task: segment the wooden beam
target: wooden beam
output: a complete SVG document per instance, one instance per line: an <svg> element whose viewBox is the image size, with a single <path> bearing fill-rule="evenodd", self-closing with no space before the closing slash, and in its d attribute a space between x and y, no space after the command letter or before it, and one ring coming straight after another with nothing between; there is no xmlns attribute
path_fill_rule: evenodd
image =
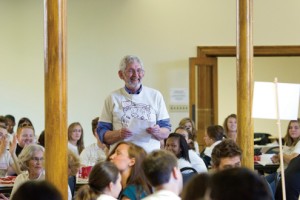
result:
<svg viewBox="0 0 300 200"><path fill-rule="evenodd" d="M68 173L67 150L67 110L66 67L66 0L44 0L44 36L45 80L45 146L46 150L45 161L46 179L54 184L59 189L63 196L63 199L68 200Z"/></svg>
<svg viewBox="0 0 300 200"><path fill-rule="evenodd" d="M236 50L237 67L237 114L238 131L237 142L243 151L242 156L243 157L242 164L245 167L253 169L254 167L254 136L253 131L252 108L253 82L253 47L252 32L253 0L237 0L237 46Z"/></svg>
<svg viewBox="0 0 300 200"><path fill-rule="evenodd" d="M300 56L300 46L254 46L254 56L257 57L275 57L294 56ZM234 46L198 46L197 51L198 57L235 57L236 55L236 47Z"/></svg>

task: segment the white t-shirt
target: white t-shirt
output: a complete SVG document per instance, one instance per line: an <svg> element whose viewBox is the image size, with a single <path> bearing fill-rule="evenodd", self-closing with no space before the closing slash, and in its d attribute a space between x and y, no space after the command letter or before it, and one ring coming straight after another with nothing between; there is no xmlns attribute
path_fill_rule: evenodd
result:
<svg viewBox="0 0 300 200"><path fill-rule="evenodd" d="M221 142L223 141L220 140L215 142L210 146L205 148L204 153L206 156L211 157L212 152L214 147L220 143Z"/></svg>
<svg viewBox="0 0 300 200"><path fill-rule="evenodd" d="M207 172L207 169L205 164L203 160L199 157L195 151L190 149L188 152L189 154L189 156L191 163L192 166L198 173Z"/></svg>
<svg viewBox="0 0 300 200"><path fill-rule="evenodd" d="M293 154L294 153L300 154L300 140L295 144L297 145L290 147L292 146L288 146L284 145L283 148L283 153L289 155ZM284 168L286 169L288 164L284 162Z"/></svg>
<svg viewBox="0 0 300 200"><path fill-rule="evenodd" d="M181 198L177 195L171 191L167 190L161 190L157 191L150 195L142 199L145 200L181 200Z"/></svg>
<svg viewBox="0 0 300 200"><path fill-rule="evenodd" d="M72 144L73 143L68 142L68 149L75 153L75 154L79 156L79 152L77 146Z"/></svg>
<svg viewBox="0 0 300 200"><path fill-rule="evenodd" d="M100 148L97 144L98 143L94 143L84 149L81 153L80 156L81 164L87 166L94 166L97 162L106 160L106 155L103 149Z"/></svg>
<svg viewBox="0 0 300 200"><path fill-rule="evenodd" d="M31 180L29 181L33 181L33 180L29 179L29 175L28 171L24 171L26 172L23 172L16 177L13 187L10 198L12 198L13 194L15 193L21 184L25 182ZM37 181L44 180L45 178L45 172L43 171L38 178L34 180L35 181Z"/></svg>
<svg viewBox="0 0 300 200"><path fill-rule="evenodd" d="M103 194L102 194L96 199L99 200L117 200L117 199L109 195Z"/></svg>
<svg viewBox="0 0 300 200"><path fill-rule="evenodd" d="M106 99L99 121L101 122L112 123L113 127L113 130L118 130L124 127L132 127L134 126L137 131L133 133L136 134L141 131L146 132L146 128L154 125L157 121L165 119L169 119L169 115L167 111L163 97L160 92L154 89L143 86L142 91L138 94L128 94L125 89L126 88L121 88L115 91ZM126 139L144 148L148 153L154 150L160 149L160 141L151 136L146 142L141 139L136 139L131 141L130 138ZM114 149L116 143L112 144L110 149ZM141 124L146 124L148 123L147 127L143 126L141 128Z"/></svg>
<svg viewBox="0 0 300 200"><path fill-rule="evenodd" d="M9 168L13 166L13 160L11 156L9 151L5 150L1 156L0 157L0 177L5 177L6 174Z"/></svg>

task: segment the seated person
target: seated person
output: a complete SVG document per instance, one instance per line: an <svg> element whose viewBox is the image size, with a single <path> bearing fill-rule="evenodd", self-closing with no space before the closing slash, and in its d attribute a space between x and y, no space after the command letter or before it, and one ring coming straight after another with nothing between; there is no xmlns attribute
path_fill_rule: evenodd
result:
<svg viewBox="0 0 300 200"><path fill-rule="evenodd" d="M231 114L225 118L223 125L224 131L224 135L226 138L234 140L236 143L237 135L237 115L235 114Z"/></svg>
<svg viewBox="0 0 300 200"><path fill-rule="evenodd" d="M295 158L291 160L288 166L285 171L285 180L286 198L288 200L298 200L300 196L300 155ZM283 199L282 196L282 185L280 181L279 183L276 190L275 197L276 200L280 200Z"/></svg>
<svg viewBox="0 0 300 200"><path fill-rule="evenodd" d="M203 160L197 154L194 150L192 150L190 145L189 144L189 148L188 152L191 164L194 169L199 173L203 172L207 172L207 169L205 164ZM186 129L182 127L179 127L175 129L175 133L176 133L183 135L188 144L189 139L188 139L190 134L188 129Z"/></svg>
<svg viewBox="0 0 300 200"><path fill-rule="evenodd" d="M11 194L12 197L21 184L27 181L32 180L43 180L45 179L44 166L43 164L44 160L44 149L42 146L35 144L30 144L24 148L20 154L18 158L19 158L19 163L22 171L23 169L24 171L16 177Z"/></svg>
<svg viewBox="0 0 300 200"><path fill-rule="evenodd" d="M196 139L197 135L197 130L196 132L195 124L193 120L189 118L183 118L179 123L179 127L183 127L184 128L191 133L190 134L190 135L188 143L191 148L198 154L196 155L200 155L199 149L199 145ZM176 132L176 131L177 130L173 131Z"/></svg>
<svg viewBox="0 0 300 200"><path fill-rule="evenodd" d="M9 144L8 135L6 128L1 125L0 126L0 177L4 177L7 175L12 175L21 173L17 160L18 160L15 153L16 143L16 139L14 135L14 141L11 146L9 151L7 150L8 142Z"/></svg>
<svg viewBox="0 0 300 200"><path fill-rule="evenodd" d="M99 118L98 116L97 118L93 119L92 122L92 126L93 134L97 141L97 143L94 143L87 147L82 151L80 155L81 163L82 166L92 166L96 164L98 162L106 160L107 155L108 153L108 149L105 144L104 144L101 142L97 133L97 126Z"/></svg>
<svg viewBox="0 0 300 200"><path fill-rule="evenodd" d="M211 158L211 154L213 150L214 147L222 141L224 133L224 130L222 126L217 125L213 125L208 127L206 133L205 131L204 139L206 146L206 148L201 152L201 156L207 167L207 168L211 167L211 162L210 164Z"/></svg>
<svg viewBox="0 0 300 200"><path fill-rule="evenodd" d="M75 188L76 182L76 176L79 170L80 166L80 160L78 155L69 149L68 152L67 157L68 155L68 178L69 176L68 183L68 200L72 200L72 198L74 195Z"/></svg>
<svg viewBox="0 0 300 200"><path fill-rule="evenodd" d="M239 167L241 167L241 162L242 152L241 150L235 142L231 139L225 139L217 145L214 148L212 152L211 157L212 168L218 171L230 168Z"/></svg>
<svg viewBox="0 0 300 200"><path fill-rule="evenodd" d="M118 169L112 162L107 161L103 161L98 163L93 167L89 177L88 184L81 187L76 193L76 200L85 200L89 199L106 200L115 200L117 199L122 188L121 183L121 177L120 173Z"/></svg>
<svg viewBox="0 0 300 200"><path fill-rule="evenodd" d="M24 124L23 123L21 127L20 125L17 129L17 133L16 135L18 143L17 142L16 152L15 150L17 157L20 154L24 147L28 146L30 144L34 144L35 142L35 133L34 128L30 125Z"/></svg>
<svg viewBox="0 0 300 200"><path fill-rule="evenodd" d="M167 139L166 140L165 148L166 150L171 152L177 157L178 161L178 165L179 169L181 169L187 167L192 167L189 156L188 149L188 145L186 141L182 135L177 133L171 133ZM188 173L190 172L185 172Z"/></svg>
<svg viewBox="0 0 300 200"><path fill-rule="evenodd" d="M217 172L211 176L207 192L210 199L227 200L272 200L272 196L270 191L266 183L263 178L253 171L245 168L235 167L236 168L225 169Z"/></svg>
<svg viewBox="0 0 300 200"><path fill-rule="evenodd" d="M146 200L166 200L164 199L180 200L179 194L181 193L182 187L182 175L179 169L176 157L171 153L167 151L163 150L156 150L149 154L143 162L142 167L145 174L150 183L154 188L155 192L143 199Z"/></svg>
<svg viewBox="0 0 300 200"><path fill-rule="evenodd" d="M83 129L80 123L78 122L73 122L75 123L71 123L68 128L68 149L69 149L75 153L79 156L82 151L83 151L84 147L84 139L83 141L84 136Z"/></svg>
<svg viewBox="0 0 300 200"><path fill-rule="evenodd" d="M115 164L119 170L122 178L121 185L122 183L122 190L120 194L119 199L124 200L129 199L133 200L137 200L143 198L151 193L151 188L147 181L144 173L141 167L142 162L146 158L147 154L145 150L141 147L130 142L121 141L117 144L108 157L108 160Z"/></svg>
<svg viewBox="0 0 300 200"><path fill-rule="evenodd" d="M14 194L13 198L10 199L13 200L22 200L26 199L35 200L63 200L61 193L58 190L53 184L45 180L43 181L28 181L22 184Z"/></svg>

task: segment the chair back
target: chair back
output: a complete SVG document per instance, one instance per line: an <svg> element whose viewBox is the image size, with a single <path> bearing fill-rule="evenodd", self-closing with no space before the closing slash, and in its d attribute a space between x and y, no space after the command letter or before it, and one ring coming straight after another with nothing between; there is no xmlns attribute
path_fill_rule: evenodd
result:
<svg viewBox="0 0 300 200"><path fill-rule="evenodd" d="M183 185L185 185L188 181L189 180L195 175L199 173L193 168L191 167L185 167L180 169L183 179Z"/></svg>

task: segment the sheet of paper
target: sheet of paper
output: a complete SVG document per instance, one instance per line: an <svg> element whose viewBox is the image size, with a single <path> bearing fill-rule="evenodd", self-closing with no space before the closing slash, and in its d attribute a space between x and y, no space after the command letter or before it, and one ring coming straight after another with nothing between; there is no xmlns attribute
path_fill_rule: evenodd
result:
<svg viewBox="0 0 300 200"><path fill-rule="evenodd" d="M144 142L149 142L151 138L151 134L147 133L146 129L150 127L155 125L155 122L150 122L145 120L141 120L133 118L130 122L128 126L128 128L132 133L133 135L130 137L125 139L125 141L129 141Z"/></svg>
<svg viewBox="0 0 300 200"><path fill-rule="evenodd" d="M275 84L271 82L254 82L253 106L253 111L252 115L254 118L277 119L276 110L276 103ZM298 84L278 83L278 93L279 115L279 119L284 120L293 120L297 119L298 115L299 103L300 85Z"/></svg>

